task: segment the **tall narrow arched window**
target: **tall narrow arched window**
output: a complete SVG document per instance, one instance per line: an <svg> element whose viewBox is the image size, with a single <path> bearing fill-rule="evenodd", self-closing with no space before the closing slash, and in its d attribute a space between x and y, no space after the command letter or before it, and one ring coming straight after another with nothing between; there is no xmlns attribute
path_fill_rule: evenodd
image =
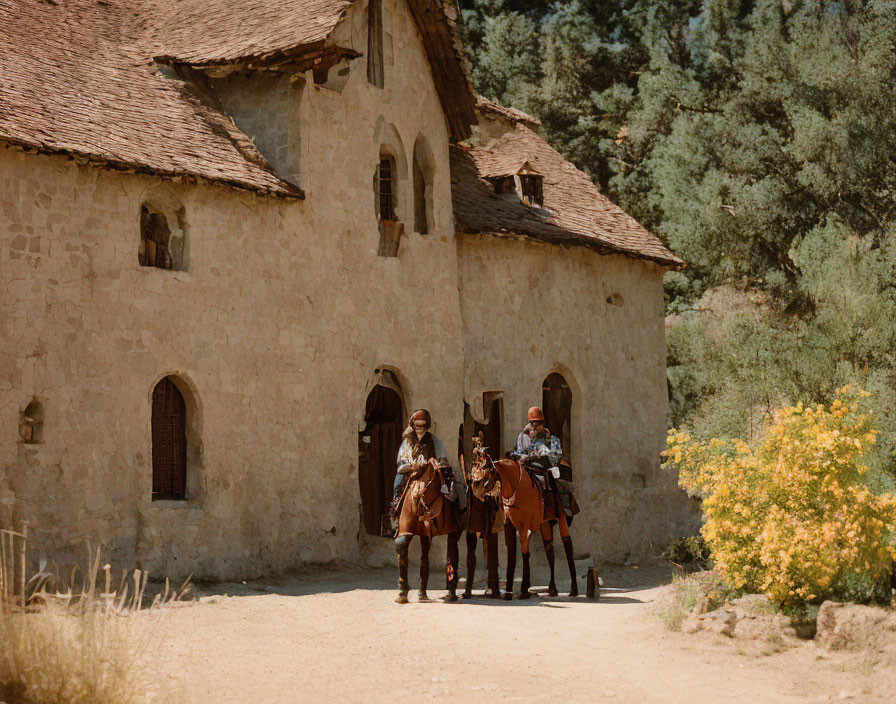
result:
<svg viewBox="0 0 896 704"><path fill-rule="evenodd" d="M413 164L414 213L414 230L421 234L427 234L431 231L433 224L433 188L434 162L431 151L424 136L419 135L414 145Z"/></svg>
<svg viewBox="0 0 896 704"><path fill-rule="evenodd" d="M376 176L377 204L377 216L380 221L397 221L396 210L395 167L394 160L390 155L382 154L380 158Z"/></svg>
<svg viewBox="0 0 896 704"><path fill-rule="evenodd" d="M151 431L152 443L152 500L166 499L181 500L186 499L187 474L187 411L185 399L170 377L166 377L157 384L152 395Z"/></svg>
<svg viewBox="0 0 896 704"><path fill-rule="evenodd" d="M367 64L367 75L369 83L380 88L384 87L383 27L382 10L382 0L370 0L368 8L368 41Z"/></svg>

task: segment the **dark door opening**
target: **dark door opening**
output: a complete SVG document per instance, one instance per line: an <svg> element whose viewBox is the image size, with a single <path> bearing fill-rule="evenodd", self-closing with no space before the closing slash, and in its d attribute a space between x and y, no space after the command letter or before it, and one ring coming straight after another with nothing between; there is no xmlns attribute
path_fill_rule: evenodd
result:
<svg viewBox="0 0 896 704"><path fill-rule="evenodd" d="M485 399L488 412L488 423L484 424L480 423L473 418L469 404L465 404L464 423L461 427L461 436L463 440L463 466L467 471L470 467L472 448L472 437L482 432L483 436L483 444L488 450L490 456L496 460L502 457L503 450L502 425L503 403L501 397L493 398L491 404L487 404L488 394Z"/></svg>
<svg viewBox="0 0 896 704"><path fill-rule="evenodd" d="M368 396L365 413L365 430L359 434L359 485L365 531L370 535L387 536L391 534L389 522L389 508L396 471L397 459L404 423L402 399L394 389L381 385L376 385Z"/></svg>
<svg viewBox="0 0 896 704"><path fill-rule="evenodd" d="M550 432L559 437L563 454L563 459L560 466L562 478L568 481L572 481L571 454L571 426L572 392L568 384L562 375L558 373L550 373L543 382L542 408L545 416L545 423Z"/></svg>

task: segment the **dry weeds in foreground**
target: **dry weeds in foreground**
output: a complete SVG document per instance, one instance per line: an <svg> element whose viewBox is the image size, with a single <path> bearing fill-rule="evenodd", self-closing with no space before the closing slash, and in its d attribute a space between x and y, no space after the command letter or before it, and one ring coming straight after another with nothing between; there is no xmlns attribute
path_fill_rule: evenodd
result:
<svg viewBox="0 0 896 704"><path fill-rule="evenodd" d="M162 698L158 686L149 679L144 656L153 646L155 618L132 618L141 608L148 575L136 569L129 579L125 572L117 587L113 587L110 565L101 566L101 552L91 552L87 571L74 570L67 585L61 586L56 575L41 571L26 580L27 527L20 532L0 530L0 644L0 702L11 704L137 704ZM166 581L165 592L154 599L148 610L157 612L160 606L178 597L184 591L170 592Z"/></svg>

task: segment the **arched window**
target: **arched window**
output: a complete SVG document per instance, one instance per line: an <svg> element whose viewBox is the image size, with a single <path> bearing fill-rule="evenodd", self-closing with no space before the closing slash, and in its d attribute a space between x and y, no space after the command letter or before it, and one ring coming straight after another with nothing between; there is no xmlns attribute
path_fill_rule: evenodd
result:
<svg viewBox="0 0 896 704"><path fill-rule="evenodd" d="M152 445L152 499L186 500L187 476L187 409L184 397L170 377L166 377L157 384L152 395L151 431Z"/></svg>
<svg viewBox="0 0 896 704"><path fill-rule="evenodd" d="M26 444L37 444L42 443L43 437L44 411L41 402L35 398L29 403L20 416L20 420L19 431L22 442Z"/></svg>
<svg viewBox="0 0 896 704"><path fill-rule="evenodd" d="M141 266L170 270L186 270L186 247L184 207L173 193L164 187L150 192L141 204L139 216L140 240L138 252L138 261Z"/></svg>
<svg viewBox="0 0 896 704"><path fill-rule="evenodd" d="M397 221L396 208L396 175L394 158L387 154L381 154L377 169L376 180L377 204L377 216L380 221Z"/></svg>
<svg viewBox="0 0 896 704"><path fill-rule="evenodd" d="M369 83L380 88L384 87L383 27L382 10L382 0L370 0L368 8L368 41L367 64L367 75Z"/></svg>
<svg viewBox="0 0 896 704"><path fill-rule="evenodd" d="M359 435L359 484L365 532L371 535L380 536L390 536L389 506L392 496L392 490L397 468L397 455L405 422L401 389L397 379L391 372L385 370L380 373L379 383L373 387L367 399L365 411L365 428Z"/></svg>
<svg viewBox="0 0 896 704"><path fill-rule="evenodd" d="M546 426L552 433L560 438L563 460L567 466L561 466L561 471L569 472L570 476L562 477L568 481L572 481L571 472L572 412L572 392L565 378L560 373L551 373L544 379L543 386L542 406L544 413Z"/></svg>

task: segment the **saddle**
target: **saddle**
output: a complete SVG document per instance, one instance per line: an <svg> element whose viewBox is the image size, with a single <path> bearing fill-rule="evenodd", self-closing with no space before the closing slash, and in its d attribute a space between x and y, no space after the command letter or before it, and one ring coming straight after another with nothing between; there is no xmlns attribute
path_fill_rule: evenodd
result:
<svg viewBox="0 0 896 704"><path fill-rule="evenodd" d="M574 497L572 483L563 479L553 477L549 468L534 466L528 463L523 465L533 483L539 492L544 502L553 502L555 507L561 509L567 518L567 523L571 524L573 517L581 511ZM566 466L561 468L561 477L568 469L571 474L571 468L566 461L560 463Z"/></svg>

